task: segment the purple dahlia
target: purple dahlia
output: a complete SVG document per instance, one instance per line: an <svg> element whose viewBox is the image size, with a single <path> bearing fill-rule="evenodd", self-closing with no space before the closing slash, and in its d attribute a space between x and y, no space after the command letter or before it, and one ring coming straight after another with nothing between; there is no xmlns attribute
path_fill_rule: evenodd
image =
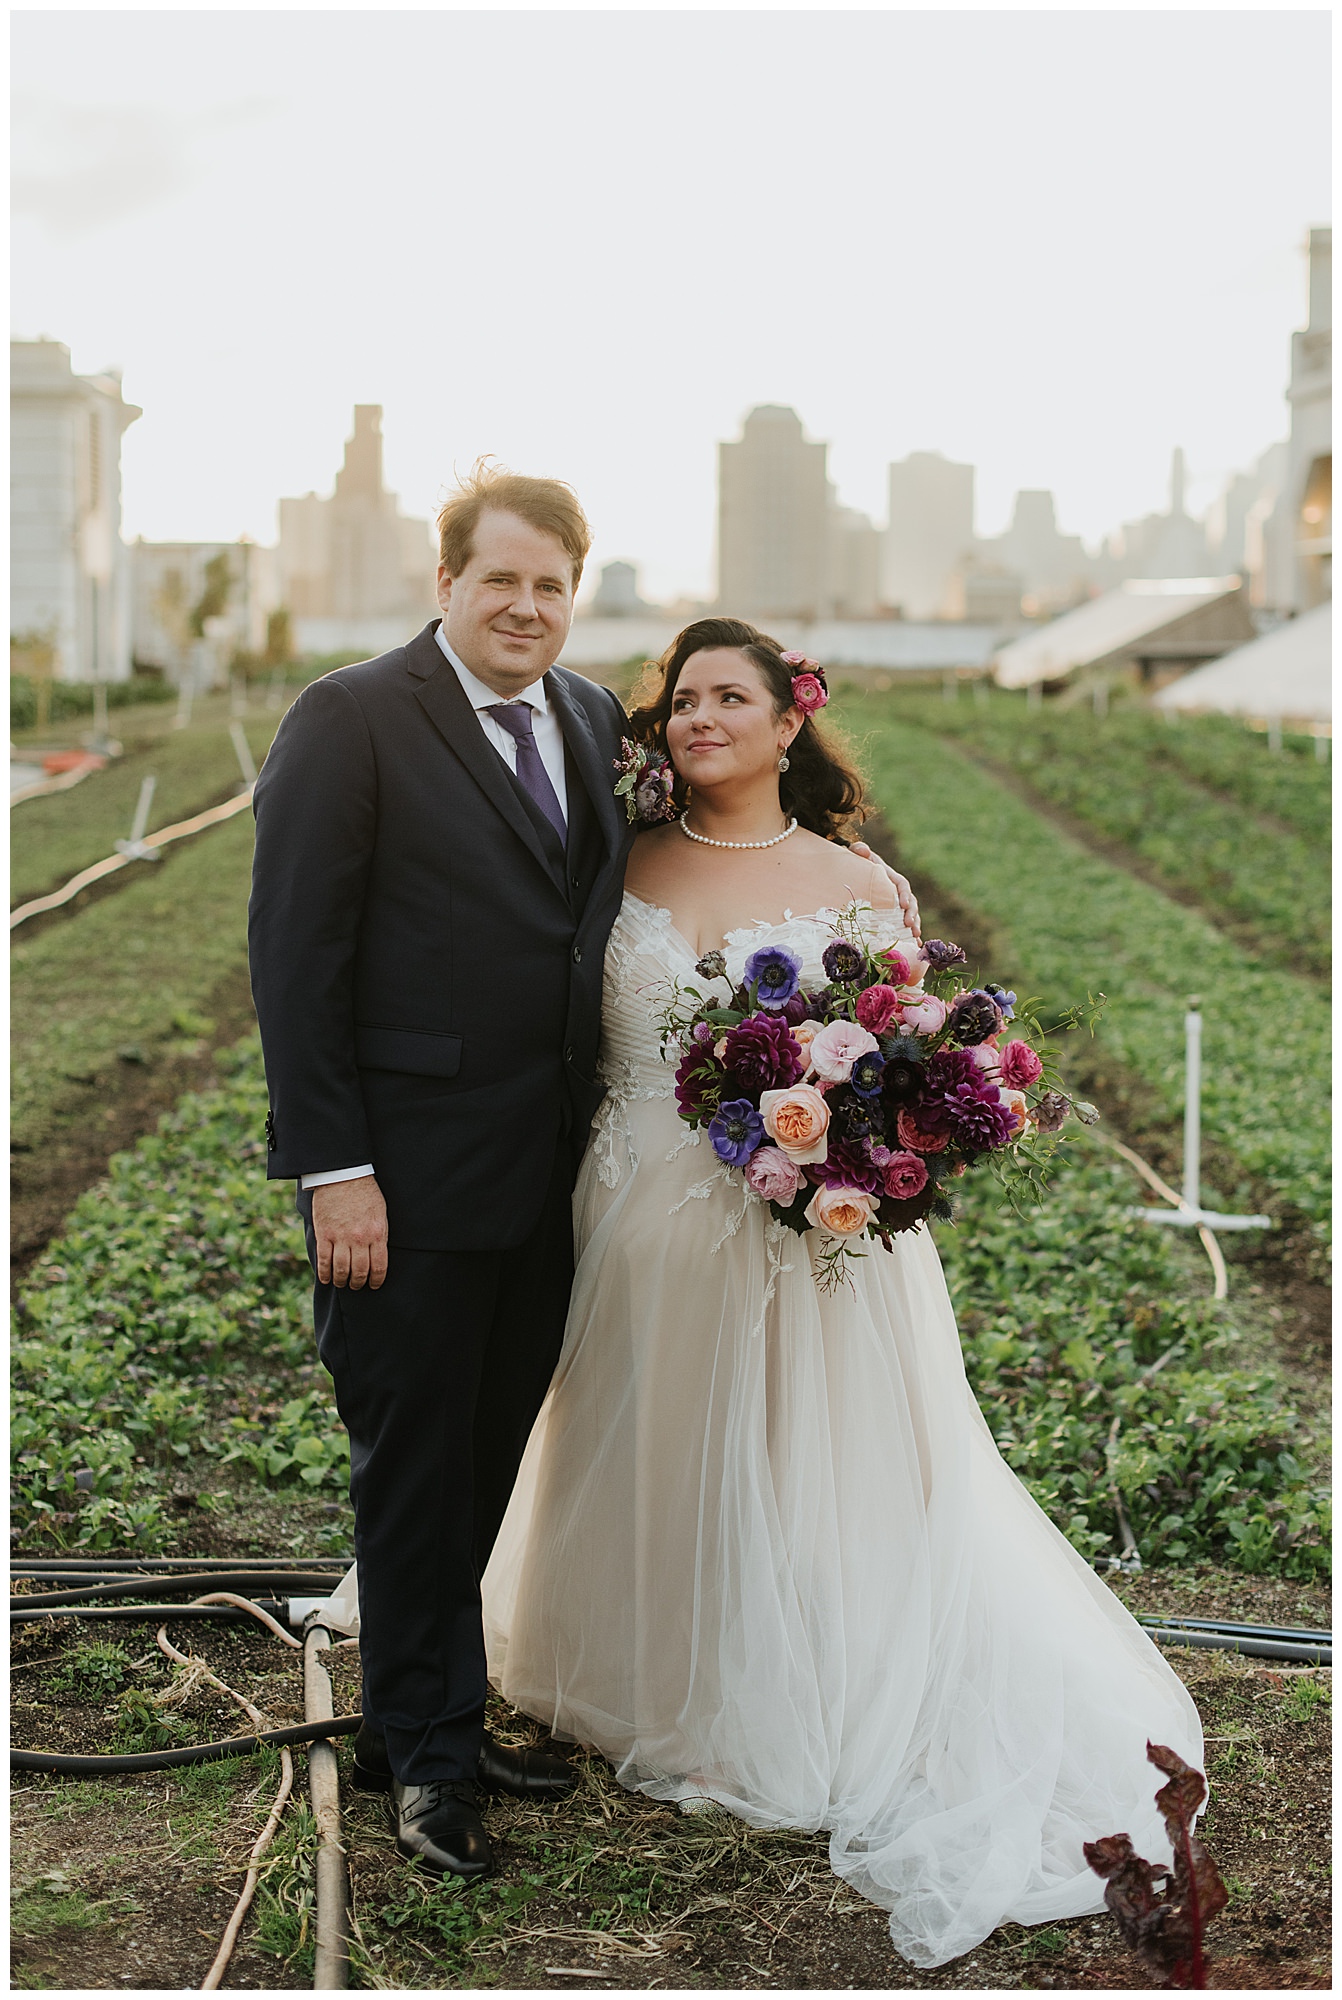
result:
<svg viewBox="0 0 1342 2000"><path fill-rule="evenodd" d="M1015 1119L1009 1107L1002 1102L1000 1092L971 1055L964 1051L942 1050L930 1058L926 1066L926 1088L918 1109L918 1125L934 1134L947 1134L969 1151L991 1150L1006 1144L1014 1133Z"/></svg>
<svg viewBox="0 0 1342 2000"><path fill-rule="evenodd" d="M733 1087L743 1092L757 1092L765 1089L784 1088L799 1080L804 1073L805 1063L800 1047L792 1035L786 1020L777 1015L755 1014L729 1031L726 1036L722 1059Z"/></svg>
<svg viewBox="0 0 1342 2000"><path fill-rule="evenodd" d="M677 1068L674 1094L681 1114L689 1118L700 1118L717 1103L723 1081L721 1073L706 1049L696 1045L684 1055Z"/></svg>
<svg viewBox="0 0 1342 2000"><path fill-rule="evenodd" d="M866 1193L879 1194L882 1190L882 1174L858 1141L830 1139L826 1160L806 1166L807 1175L815 1185L854 1187Z"/></svg>

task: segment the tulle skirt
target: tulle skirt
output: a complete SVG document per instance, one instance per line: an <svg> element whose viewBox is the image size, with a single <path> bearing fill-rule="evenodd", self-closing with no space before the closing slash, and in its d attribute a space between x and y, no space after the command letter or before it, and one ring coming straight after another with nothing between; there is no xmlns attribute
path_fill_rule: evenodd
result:
<svg viewBox="0 0 1342 2000"><path fill-rule="evenodd" d="M827 1830L834 1870L889 1913L893 1944L913 1964L930 1967L969 1950L1005 1920L1031 1925L1100 1910L1103 1886L1083 1861L1082 1841L1122 1831L1153 1861L1170 1859L1144 1746L1152 1738L1200 1765L1202 1733L1192 1700L1150 1640L1037 1507L1000 1457L965 1379L954 1318L934 1243L925 1231L900 1238L892 1255L869 1243L848 1284L827 1296L815 1284L811 1239L784 1232L686 1136L667 1101L623 1103L625 1156L615 1171L611 1133L587 1155L574 1209L579 1261L564 1351L483 1585L490 1675L512 1704L610 1758L623 1784L664 1800L706 1796L756 1826Z"/></svg>

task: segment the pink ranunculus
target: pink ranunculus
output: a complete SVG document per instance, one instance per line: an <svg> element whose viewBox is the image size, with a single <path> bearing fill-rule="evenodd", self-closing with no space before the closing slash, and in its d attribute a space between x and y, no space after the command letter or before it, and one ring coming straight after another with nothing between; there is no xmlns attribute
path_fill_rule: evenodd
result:
<svg viewBox="0 0 1342 2000"><path fill-rule="evenodd" d="M792 682L792 703L806 715L814 714L827 705L828 695L824 685L814 673L802 672L794 675Z"/></svg>
<svg viewBox="0 0 1342 2000"><path fill-rule="evenodd" d="M876 963L885 969L889 982L896 986L920 987L928 968L928 963L916 946L910 944L899 947L893 947L876 954Z"/></svg>
<svg viewBox="0 0 1342 2000"><path fill-rule="evenodd" d="M1000 1057L996 1048L989 1040L971 1047L965 1051L984 1071L996 1078L1000 1067Z"/></svg>
<svg viewBox="0 0 1342 2000"><path fill-rule="evenodd" d="M863 1028L846 1021L829 1022L812 1040L809 1050L810 1065L817 1075L832 1083L847 1082L854 1063L860 1055L876 1050L878 1046L875 1036Z"/></svg>
<svg viewBox="0 0 1342 2000"><path fill-rule="evenodd" d="M753 1153L744 1170L745 1183L764 1200L786 1205L794 1200L802 1181L801 1170L780 1148L772 1146L761 1146Z"/></svg>
<svg viewBox="0 0 1342 2000"><path fill-rule="evenodd" d="M1014 1142L1025 1131L1028 1120L1028 1103L1022 1091L1016 1089L1002 1088L1000 1094L1002 1101L1012 1112L1015 1122L1008 1144Z"/></svg>
<svg viewBox="0 0 1342 2000"><path fill-rule="evenodd" d="M831 1114L820 1092L803 1082L784 1089L761 1092L760 1109L767 1135L795 1165L824 1162L828 1148L827 1133Z"/></svg>
<svg viewBox="0 0 1342 2000"><path fill-rule="evenodd" d="M806 1220L815 1227L839 1236L848 1237L860 1235L872 1220L877 1208L877 1197L852 1187L839 1186L831 1187L821 1186L805 1211Z"/></svg>
<svg viewBox="0 0 1342 2000"><path fill-rule="evenodd" d="M886 1032L896 1019L899 1007L899 998L893 987L886 984L876 984L865 989L857 996L856 1013L859 1025L876 1036Z"/></svg>
<svg viewBox="0 0 1342 2000"><path fill-rule="evenodd" d="M1021 1040L1014 1040L1008 1043L1000 1058L1000 1070L1001 1082L1012 1089L1023 1090L1036 1083L1042 1074L1043 1066L1039 1055L1028 1043Z"/></svg>
<svg viewBox="0 0 1342 2000"><path fill-rule="evenodd" d="M897 1133L902 1145L912 1151L924 1154L942 1152L949 1143L949 1134L938 1135L922 1131L907 1110L900 1110L897 1120Z"/></svg>
<svg viewBox="0 0 1342 2000"><path fill-rule="evenodd" d="M916 1000L905 1002L901 1008L903 1023L906 1029L916 1034L927 1035L937 1034L944 1027L948 1012L947 1004L933 995L919 995Z"/></svg>
<svg viewBox="0 0 1342 2000"><path fill-rule="evenodd" d="M901 1151L892 1154L884 1166L883 1181L885 1193L893 1199L904 1200L913 1199L923 1191L929 1180L928 1171L922 1159L913 1151Z"/></svg>

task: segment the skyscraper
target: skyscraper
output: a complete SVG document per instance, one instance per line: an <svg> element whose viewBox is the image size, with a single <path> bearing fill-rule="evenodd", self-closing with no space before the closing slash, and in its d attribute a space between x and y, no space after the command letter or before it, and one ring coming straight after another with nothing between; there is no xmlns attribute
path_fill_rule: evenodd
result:
<svg viewBox="0 0 1342 2000"><path fill-rule="evenodd" d="M745 419L740 440L719 443L718 606L723 614L753 619L782 618L816 619L827 615L831 599L833 493L827 475L827 444L806 440L799 416L789 407L767 405L754 408Z"/></svg>
<svg viewBox="0 0 1342 2000"><path fill-rule="evenodd" d="M343 466L336 477L334 495L326 498L313 494L279 500L279 562L284 603L295 617L352 621L404 618L408 621L432 616L435 608L433 550L426 521L401 515L396 496L383 488L381 406L354 406L354 434L346 441Z"/></svg>
<svg viewBox="0 0 1342 2000"><path fill-rule="evenodd" d="M886 532L881 596L906 618L920 620L945 614L956 575L974 549L974 467L949 461L938 452L918 452L889 467L889 524Z"/></svg>

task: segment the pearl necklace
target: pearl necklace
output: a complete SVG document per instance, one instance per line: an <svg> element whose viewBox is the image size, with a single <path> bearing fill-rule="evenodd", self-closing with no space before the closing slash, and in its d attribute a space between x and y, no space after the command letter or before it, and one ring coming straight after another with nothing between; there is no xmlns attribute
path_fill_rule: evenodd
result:
<svg viewBox="0 0 1342 2000"><path fill-rule="evenodd" d="M753 849L760 850L770 848L784 841L797 829L798 821L795 815L783 832L767 840L759 841L730 841L713 839L694 832L688 825L688 810L680 816L678 823L683 833L693 841L719 848L734 849Z"/></svg>

